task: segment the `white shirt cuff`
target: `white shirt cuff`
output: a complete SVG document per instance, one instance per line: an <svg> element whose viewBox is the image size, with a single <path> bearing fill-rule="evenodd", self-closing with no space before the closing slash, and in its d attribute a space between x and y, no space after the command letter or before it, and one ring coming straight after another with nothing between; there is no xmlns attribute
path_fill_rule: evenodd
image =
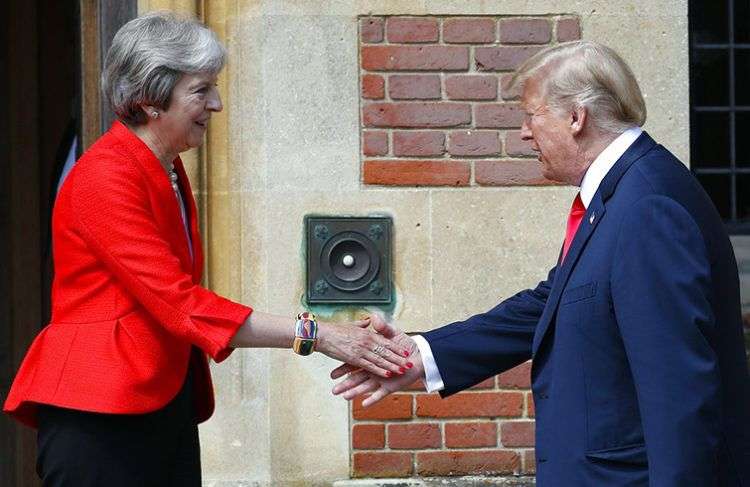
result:
<svg viewBox="0 0 750 487"><path fill-rule="evenodd" d="M424 384L427 392L434 392L444 390L444 384L428 342L425 338L419 335L413 335L412 338L416 344L419 350L423 364L425 375Z"/></svg>

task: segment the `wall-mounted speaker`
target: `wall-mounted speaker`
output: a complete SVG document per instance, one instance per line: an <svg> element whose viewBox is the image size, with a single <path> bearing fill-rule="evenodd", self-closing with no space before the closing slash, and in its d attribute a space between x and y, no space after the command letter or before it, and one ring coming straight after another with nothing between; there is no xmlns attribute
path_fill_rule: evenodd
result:
<svg viewBox="0 0 750 487"><path fill-rule="evenodd" d="M306 297L308 303L337 303L342 304L373 303L386 304L391 302L391 245L392 219L387 217L330 217L306 216L305 222L307 261L307 284Z"/></svg>

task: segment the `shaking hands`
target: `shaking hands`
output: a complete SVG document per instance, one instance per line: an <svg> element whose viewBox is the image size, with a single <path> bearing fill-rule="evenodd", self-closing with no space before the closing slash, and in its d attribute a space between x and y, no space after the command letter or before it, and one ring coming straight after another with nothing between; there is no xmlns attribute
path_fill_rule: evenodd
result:
<svg viewBox="0 0 750 487"><path fill-rule="evenodd" d="M406 351L409 357L409 365L402 373L394 374L375 374L349 361L335 369L330 374L332 379L346 377L333 388L333 394L340 395L349 401L361 395L368 395L362 402L364 407L374 404L392 393L408 387L416 381L424 378L424 370L419 351L414 340L403 332L386 323L379 315L372 315L367 323L360 321L360 326L372 325L373 330L383 338L388 340L395 347Z"/></svg>

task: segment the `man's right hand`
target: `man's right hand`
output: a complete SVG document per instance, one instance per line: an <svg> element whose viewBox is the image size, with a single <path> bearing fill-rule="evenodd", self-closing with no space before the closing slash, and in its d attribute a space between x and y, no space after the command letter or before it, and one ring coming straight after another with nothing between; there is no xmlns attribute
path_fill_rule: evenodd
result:
<svg viewBox="0 0 750 487"><path fill-rule="evenodd" d="M333 390L334 395L340 395L349 401L365 393L370 395L362 401L363 406L367 407L381 400L390 394L404 389L419 380L424 379L424 370L422 360L417 347L413 339L400 330L387 324L381 316L374 315L370 318L372 326L378 333L391 340L397 345L410 351L410 362L414 365L402 375L398 375L390 378L382 378L347 364L342 365L331 372L331 378L336 379L347 375L346 379L338 383Z"/></svg>

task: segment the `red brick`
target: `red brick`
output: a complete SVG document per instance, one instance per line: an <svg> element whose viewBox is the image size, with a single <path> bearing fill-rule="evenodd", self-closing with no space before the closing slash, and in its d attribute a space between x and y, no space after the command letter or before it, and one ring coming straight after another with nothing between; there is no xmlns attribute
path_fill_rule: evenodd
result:
<svg viewBox="0 0 750 487"><path fill-rule="evenodd" d="M365 184L401 186L468 186L470 177L470 167L468 163L462 162L435 161L425 160L410 160L388 161L369 160L364 162L364 180Z"/></svg>
<svg viewBox="0 0 750 487"><path fill-rule="evenodd" d="M477 161L475 164L475 179L477 184L485 186L516 186L523 185L527 186L554 185L559 184L542 177L540 162L533 160L510 160L486 161Z"/></svg>
<svg viewBox="0 0 750 487"><path fill-rule="evenodd" d="M433 131L409 131L407 132L397 131L393 133L394 156L431 156L442 155L445 151L445 136L443 132Z"/></svg>
<svg viewBox="0 0 750 487"><path fill-rule="evenodd" d="M441 99L441 84L439 75L390 75L388 81L388 86L389 96L393 99Z"/></svg>
<svg viewBox="0 0 750 487"><path fill-rule="evenodd" d="M357 424L353 426L352 433L352 447L355 449L373 449L384 448L385 442L385 427L381 424L374 425L366 424Z"/></svg>
<svg viewBox="0 0 750 487"><path fill-rule="evenodd" d="M439 70L450 71L458 71L467 70L469 66L469 52L467 47L451 46L364 46L361 51L363 69L371 71L396 71L400 70L421 71L435 71Z"/></svg>
<svg viewBox="0 0 750 487"><path fill-rule="evenodd" d="M498 81L496 76L492 75L454 75L446 78L445 83L447 98L454 100L493 100L497 98L498 86Z"/></svg>
<svg viewBox="0 0 750 487"><path fill-rule="evenodd" d="M495 377L491 377L487 379L471 387L470 386L470 390L483 389L494 389L495 387Z"/></svg>
<svg viewBox="0 0 750 487"><path fill-rule="evenodd" d="M481 450L479 451L445 451L417 453L417 474L421 476L486 475L512 474L518 472L520 468L520 458L518 454L512 451L492 450Z"/></svg>
<svg viewBox="0 0 750 487"><path fill-rule="evenodd" d="M363 154L366 156L380 156L388 154L388 138L386 132L378 131L365 131L363 134Z"/></svg>
<svg viewBox="0 0 750 487"><path fill-rule="evenodd" d="M498 376L498 387L503 388L525 388L527 389L531 387L531 362L528 361L511 369L503 373Z"/></svg>
<svg viewBox="0 0 750 487"><path fill-rule="evenodd" d="M406 419L412 417L412 395L408 394L395 394L387 397L374 405L364 408L362 406L361 399L356 399L353 405L353 417L358 420L373 419Z"/></svg>
<svg viewBox="0 0 750 487"><path fill-rule="evenodd" d="M410 476L413 471L412 465L413 459L411 453L401 452L357 452L353 454L353 469L352 476L356 478L367 477L377 477L381 478L390 477L399 477Z"/></svg>
<svg viewBox="0 0 750 487"><path fill-rule="evenodd" d="M484 18L453 18L444 20L443 27L443 40L447 43L470 43L474 44L491 43L495 41L495 20Z"/></svg>
<svg viewBox="0 0 750 487"><path fill-rule="evenodd" d="M475 124L477 128L520 128L526 115L519 104L511 103L501 103L499 104L478 104L475 109Z"/></svg>
<svg viewBox="0 0 750 487"><path fill-rule="evenodd" d="M384 22L383 18L377 17L368 17L360 19L360 35L363 43L378 43L382 42L384 35Z"/></svg>
<svg viewBox="0 0 750 487"><path fill-rule="evenodd" d="M522 93L522 83L517 83L512 87L510 86L510 82L514 74L504 74L501 78L501 95L503 99L508 100L515 100L520 98Z"/></svg>
<svg viewBox="0 0 750 487"><path fill-rule="evenodd" d="M511 46L507 47L477 47L475 50L475 60L476 66L479 71L511 71L516 69L526 60L538 52L542 48L534 46ZM375 49L375 47L363 49Z"/></svg>
<svg viewBox="0 0 750 487"><path fill-rule="evenodd" d="M512 44L545 44L550 42L551 38L551 26L549 21L545 19L502 19L500 22L500 42Z"/></svg>
<svg viewBox="0 0 750 487"><path fill-rule="evenodd" d="M531 418L535 418L535 405L532 393L528 393L526 397L527 397L527 416Z"/></svg>
<svg viewBox="0 0 750 487"><path fill-rule="evenodd" d="M441 434L439 425L435 423L415 423L411 424L390 424L388 427L388 444L391 449L414 449L439 448L442 444Z"/></svg>
<svg viewBox="0 0 750 487"><path fill-rule="evenodd" d="M557 40L560 42L564 42L576 40L581 40L581 32L579 18L562 18L557 21L556 29L557 35Z"/></svg>
<svg viewBox="0 0 750 487"><path fill-rule="evenodd" d="M519 417L523 411L523 394L519 392L471 392L469 393L460 393L444 399L435 394L417 394L417 408L416 416L421 417Z"/></svg>
<svg viewBox="0 0 750 487"><path fill-rule="evenodd" d="M534 446L535 442L534 434L535 430L535 421L523 421L519 422L513 421L509 421L501 423L501 442L504 447L525 447Z"/></svg>
<svg viewBox="0 0 750 487"><path fill-rule="evenodd" d="M493 447L497 446L497 425L493 422L471 422L467 423L445 423L445 447L450 448L483 447Z"/></svg>
<svg viewBox="0 0 750 487"><path fill-rule="evenodd" d="M384 88L385 84L383 76L367 74L369 75L363 75L361 81L362 93L362 97L366 99L384 99Z"/></svg>
<svg viewBox="0 0 750 487"><path fill-rule="evenodd" d="M424 18L389 17L386 23L386 36L389 43L414 43L437 42L438 38L438 24L436 19Z"/></svg>
<svg viewBox="0 0 750 487"><path fill-rule="evenodd" d="M535 450L525 450L523 453L524 466L523 471L524 474L536 474L535 461Z"/></svg>
<svg viewBox="0 0 750 487"><path fill-rule="evenodd" d="M438 102L432 103L426 102L422 103L374 103L365 106L363 110L363 122L366 127L396 127L419 128L456 127L469 124L471 117L471 110L469 104L445 103Z"/></svg>
<svg viewBox="0 0 750 487"><path fill-rule="evenodd" d="M501 150L501 144L497 131L458 131L450 133L448 148L448 152L454 156L483 156L500 154Z"/></svg>

